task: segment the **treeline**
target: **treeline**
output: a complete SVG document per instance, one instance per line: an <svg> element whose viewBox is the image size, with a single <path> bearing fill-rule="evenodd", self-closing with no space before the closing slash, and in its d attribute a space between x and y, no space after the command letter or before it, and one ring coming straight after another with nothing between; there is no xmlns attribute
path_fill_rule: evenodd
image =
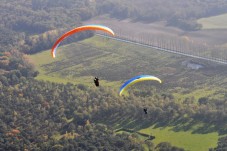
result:
<svg viewBox="0 0 227 151"><path fill-rule="evenodd" d="M101 0L97 0L97 2L102 4L97 6L100 14L107 13L114 17L122 19L130 18L136 21L152 22L157 21L167 21L167 25L178 27L184 30L198 30L202 27L196 21L196 19L203 17L218 15L223 13L227 13L226 7L227 7L227 0L219 0L214 2L207 0L202 1L194 0L183 1L179 0L173 0L169 1L161 0L140 0L142 1L130 0L107 0L103 2Z"/></svg>
<svg viewBox="0 0 227 151"><path fill-rule="evenodd" d="M8 1L4 0L0 2L1 21L1 25L15 31L24 32L28 34L40 34L45 32L51 30L58 28L63 28L77 26L81 24L81 20L88 19L95 15L94 4L89 2L89 0L80 1L78 0L74 1L70 0L63 1L57 0L31 0L25 1L21 0L15 1Z"/></svg>
<svg viewBox="0 0 227 151"><path fill-rule="evenodd" d="M15 49L10 50L12 51L6 52L1 52L0 55L0 75L8 75L17 78L19 78L23 76L26 77L35 77L38 75L38 71L35 71L33 65L26 55L22 54L22 53ZM11 82L10 80L9 82L13 84L12 80ZM19 81L18 79L17 81Z"/></svg>
<svg viewBox="0 0 227 151"><path fill-rule="evenodd" d="M19 34L16 32L2 26L0 26L0 53L2 52L6 52L11 50L17 43L17 42L20 38Z"/></svg>
<svg viewBox="0 0 227 151"><path fill-rule="evenodd" d="M55 42L58 37L69 30L71 29L60 29L58 30L51 30L38 35L31 36L27 36L24 43L20 45L20 50L27 54L30 54L38 52L42 50L46 50L51 48ZM69 43L70 43L85 39L89 37L93 36L94 33L91 31L87 31L77 34L75 34L64 40L61 44L62 45Z"/></svg>
<svg viewBox="0 0 227 151"><path fill-rule="evenodd" d="M8 51L7 46L12 45L21 51L25 53L34 53L42 50L51 48L53 44L60 35L68 30L81 25L81 21L93 17L96 13L95 7L95 3L93 3L88 0L82 1L79 0L75 1L69 0L63 1L57 0L31 0L25 1L21 0L15 1L8 1L4 0L0 2L0 37L4 37L0 41L0 47L1 51ZM77 41L92 36L92 32L84 32L84 33L76 34L78 35L66 40L64 43L68 43Z"/></svg>
<svg viewBox="0 0 227 151"><path fill-rule="evenodd" d="M60 140L52 139L48 139L48 135L44 134L39 136L35 139L31 139L31 137L24 138L22 134L15 135L3 134L0 141L0 149L3 150L13 151L16 150L31 150L54 151L67 151L78 150L85 151L90 150L88 151L107 150L121 150L125 151L132 150L143 150L141 145L138 143L134 143L130 138L128 134L122 134L114 135L112 131L105 126L100 124L96 125L91 124L87 124L87 125L75 127L74 130L76 132L66 133L61 136L63 136Z"/></svg>
<svg viewBox="0 0 227 151"><path fill-rule="evenodd" d="M209 150L211 151L223 151L227 150L227 137L225 136L220 138L219 138L218 142L218 146L215 148Z"/></svg>

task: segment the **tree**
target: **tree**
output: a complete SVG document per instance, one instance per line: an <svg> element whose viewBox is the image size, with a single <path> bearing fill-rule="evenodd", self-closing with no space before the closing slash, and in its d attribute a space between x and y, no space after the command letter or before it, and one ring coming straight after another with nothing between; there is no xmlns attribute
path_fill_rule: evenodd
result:
<svg viewBox="0 0 227 151"><path fill-rule="evenodd" d="M208 98L204 97L200 98L199 98L198 102L200 106L201 105L204 104L205 106L208 102Z"/></svg>

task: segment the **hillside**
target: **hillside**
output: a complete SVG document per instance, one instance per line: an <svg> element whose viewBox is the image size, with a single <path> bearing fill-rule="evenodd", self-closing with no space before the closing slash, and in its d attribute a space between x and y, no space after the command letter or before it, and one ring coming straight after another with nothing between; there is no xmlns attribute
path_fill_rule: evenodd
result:
<svg viewBox="0 0 227 151"><path fill-rule="evenodd" d="M191 150L196 151L215 150L221 150L227 146L226 110L227 104L227 66L158 51L97 36L93 31L81 32L67 38L61 44L57 51L56 58L51 58L50 49L58 37L69 30L84 24L103 24L113 29L116 34L125 38L131 38L135 40L170 48L177 51L181 50L199 55L227 59L227 45L226 36L227 30L223 28L227 4L227 0L218 0L214 1L206 0L173 0L169 1L161 0L63 0L0 0L0 7L0 143L0 150L14 151L19 150L27 151L34 150L53 151L68 150L95 151L99 150L146 151L150 150L159 151L171 150L178 151ZM141 82L129 88L121 98L119 94L119 88L127 79L140 74L150 74L158 77L164 82L160 84L152 81ZM95 87L93 81L94 76L100 77L100 87ZM214 21L219 24L213 26L207 22ZM144 108L147 108L148 114L144 114Z"/></svg>
<svg viewBox="0 0 227 151"><path fill-rule="evenodd" d="M207 62L202 62L198 60L192 60L189 58L163 53L158 51L133 45L126 44L111 40L99 37L96 37L61 47L58 51L56 60L51 59L49 50L29 57L35 62L40 74L36 79L62 83L72 82L76 84L82 83L90 88L94 88L92 81L93 77L98 75L101 80L101 85L111 90L114 95L118 95L118 89L123 81L135 75L142 74L149 74L158 76L163 80L163 84L159 86L153 82L151 87L146 83L137 86L129 90L130 98L137 96L143 98L141 103L138 102L140 107L148 103L146 95L150 94L149 91L155 91L156 93L152 95L161 95L170 97L176 103L192 109L184 116L192 116L194 120L189 120L190 118L185 121L179 117L177 124L173 119L162 123L160 119L152 120L147 123L145 121L135 120L139 117L131 118L127 117L132 113L125 113L124 118L118 118L119 114L112 115L106 111L106 117L100 121L99 116L95 118L96 122L106 124L117 129L122 128L132 128L140 132L144 128L156 125L161 128L173 126L169 134L163 128L159 133L165 133L176 138L170 143L177 146L180 139L182 141L180 147L192 150L197 149L202 147L193 143L186 143L181 139L182 135L181 131L187 131L184 135L188 137L185 142L190 138L192 140L205 140L201 144L205 150L211 147L216 147L217 134L222 135L226 133L224 129L209 120L206 122L207 115L204 114L204 119L202 123L199 115L203 109L210 103L214 103L218 100L224 100L226 97L226 89L225 84L227 80L225 76L225 66L218 65ZM203 65L203 69L193 70L182 62L192 62ZM201 102L203 99L211 101L205 106ZM156 130L150 129L147 134L153 134ZM165 137L161 137L159 142L166 141ZM156 115L155 110L151 108L149 111ZM210 144L207 148L202 144ZM148 104L149 108L153 106ZM109 122L105 122L111 119L113 119ZM159 137L157 132L156 136Z"/></svg>

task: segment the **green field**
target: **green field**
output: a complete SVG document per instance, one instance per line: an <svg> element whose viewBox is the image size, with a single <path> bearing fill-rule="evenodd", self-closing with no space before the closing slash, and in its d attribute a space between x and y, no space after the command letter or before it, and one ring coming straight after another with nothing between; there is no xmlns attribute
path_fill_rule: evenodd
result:
<svg viewBox="0 0 227 151"><path fill-rule="evenodd" d="M205 128L211 129L215 126L211 125L206 125L203 123L198 123L200 122L195 123L194 121L189 121L185 123L175 124L166 125L160 124L160 122L155 123L151 123L147 120L145 116L140 120L136 121L131 118L123 115L121 119L114 120L117 122L113 122L109 119L103 119L103 121L98 122L103 123L114 127L115 128L117 133L120 133L125 132L129 134L135 134L139 135L139 140L137 141L143 141L147 139L147 137L145 137L139 134L140 133L155 136L155 139L151 141L156 145L162 142L168 142L175 146L183 148L186 150L195 151L206 151L217 146L217 141L220 136L219 135L217 131L203 132L199 130L201 130Z"/></svg>
<svg viewBox="0 0 227 151"><path fill-rule="evenodd" d="M50 49L37 54L29 56L34 63L36 68L40 73L36 79L41 80L62 83L70 82L76 84L84 84L93 87L93 78L96 76L100 77L102 86L106 86L112 88L117 93L120 86L124 81L133 76L140 74L149 74L157 76L164 82L160 85L154 85L159 93L169 93L174 95L175 99L181 101L187 98L194 97L196 101L201 97L222 98L227 93L226 84L227 79L222 66L213 66L198 70L192 70L182 65L182 62L186 60L190 60L190 58L175 55L133 45L95 36L95 37L87 39L83 41L59 47L57 51L56 59L51 58ZM172 143L174 145L195 151L201 151L206 150L211 147L215 147L218 139L218 133L214 132L205 134L192 133L193 129L183 130L177 132L172 130L172 127L168 126L163 128L154 128L153 123L145 128L137 128L136 131L154 135L158 138L153 141L156 143L167 141ZM121 125L130 125L131 122L134 127L140 124L127 118L128 119L117 124L120 126L117 128L125 128ZM209 65L206 63L202 62L205 67ZM143 85L143 87L151 87L148 85ZM199 141L203 139L203 143ZM102 123L109 124L104 122Z"/></svg>
<svg viewBox="0 0 227 151"><path fill-rule="evenodd" d="M155 125L154 125L147 128L139 130L140 133L155 136L155 138L152 142L156 145L162 142L168 142L175 146L183 148L186 150L195 151L207 151L210 149L208 148L213 148L217 146L217 141L219 137L217 132L210 133L204 134L193 134L192 130L186 131L177 131L177 132L173 130L175 128L171 127L155 127ZM147 138L139 135L139 139L142 140L146 140ZM125 132L130 134L131 133L122 130L122 131L117 132L120 133Z"/></svg>
<svg viewBox="0 0 227 151"><path fill-rule="evenodd" d="M199 19L197 22L201 24L202 24L204 30L205 29L227 29L227 14L223 14L221 15L215 16L204 18Z"/></svg>
<svg viewBox="0 0 227 151"><path fill-rule="evenodd" d="M182 131L176 132L172 130L172 127L161 127L155 128L155 126L151 126L151 127L145 129L141 129L140 132L147 134L153 135L157 138L154 139L154 143L157 144L161 142L170 142L172 145L184 148L185 150L196 151L206 151L210 149L208 148L213 148L217 146L218 133L216 132L205 134L192 134L192 131Z"/></svg>

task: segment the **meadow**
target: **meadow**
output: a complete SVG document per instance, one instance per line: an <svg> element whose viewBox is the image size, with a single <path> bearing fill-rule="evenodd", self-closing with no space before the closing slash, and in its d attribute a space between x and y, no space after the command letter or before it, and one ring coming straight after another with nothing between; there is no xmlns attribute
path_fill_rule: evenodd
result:
<svg viewBox="0 0 227 151"><path fill-rule="evenodd" d="M220 14L222 15L215 16L204 18L199 19L197 22L201 24L202 24L202 28L205 29L227 29L227 14Z"/></svg>
<svg viewBox="0 0 227 151"><path fill-rule="evenodd" d="M177 132L173 130L173 127L157 127L154 125L150 126L150 127L142 129L138 131L139 133L144 134L155 136L155 138L152 142L155 144L158 144L162 142L170 142L172 145L180 147L186 149L184 150L197 151L206 151L210 149L208 148L212 148L216 146L217 145L218 133L215 132L206 134L194 134L193 135L192 130L186 131L177 131ZM135 134L139 135L139 138L144 140L147 138L142 136L137 133ZM124 131L123 130L118 132L118 133L122 133L124 132L128 133L130 132ZM146 145L143 146L146 148Z"/></svg>

